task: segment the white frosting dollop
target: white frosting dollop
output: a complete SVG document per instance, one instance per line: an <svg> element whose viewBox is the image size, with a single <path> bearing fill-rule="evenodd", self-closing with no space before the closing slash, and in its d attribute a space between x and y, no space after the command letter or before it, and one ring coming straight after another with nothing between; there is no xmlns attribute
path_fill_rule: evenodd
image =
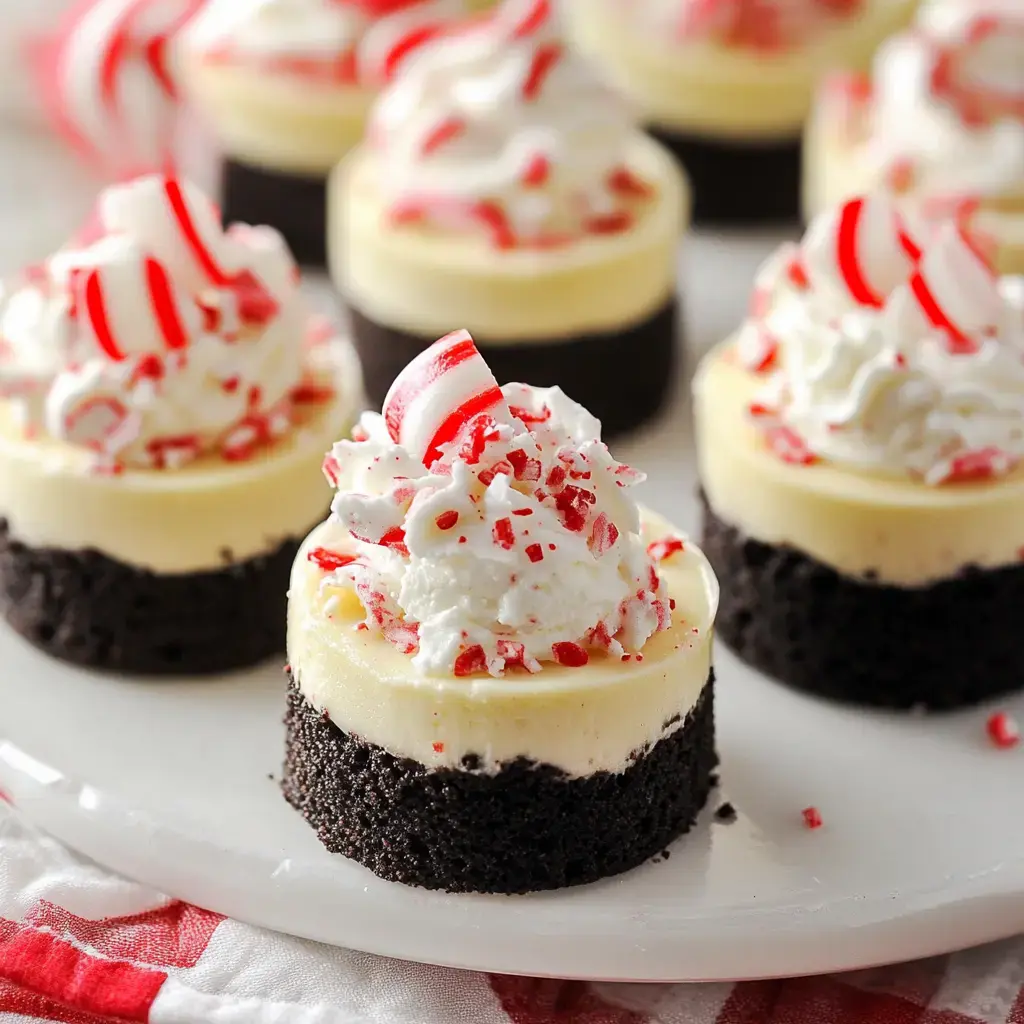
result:
<svg viewBox="0 0 1024 1024"><path fill-rule="evenodd" d="M862 12L865 0L717 0L597 0L617 8L620 14L649 35L681 44L710 42L722 46L770 53L798 47L836 25Z"/></svg>
<svg viewBox="0 0 1024 1024"><path fill-rule="evenodd" d="M762 273L752 315L739 337L738 354L751 368L767 375L765 388L750 410L776 454L790 462L809 463L819 459L861 470L917 478L932 484L997 476L1009 471L1024 454L1024 279L998 279L973 242L958 225L947 223L926 240L912 239L888 200L857 198L815 219L800 247L789 247L767 264Z"/></svg>
<svg viewBox="0 0 1024 1024"><path fill-rule="evenodd" d="M467 12L466 0L398 0L377 4L340 0L212 0L190 31L187 45L212 59L260 66L263 70L319 80L322 84L347 85L378 85L389 77L421 42Z"/></svg>
<svg viewBox="0 0 1024 1024"><path fill-rule="evenodd" d="M397 220L425 220L451 230L484 233L500 248L526 243L556 245L585 233L624 230L631 221L630 205L648 195L648 188L625 167L628 146L636 131L633 118L621 99L605 86L581 57L566 48L554 8L547 0L507 0L491 17L454 32L423 48L383 93L372 114L369 138L379 158L379 185Z"/></svg>
<svg viewBox="0 0 1024 1024"><path fill-rule="evenodd" d="M867 165L877 180L892 182L898 190L907 189L940 205L967 198L1024 202L1024 5L1017 0L928 0L919 12L915 26L884 43L874 62L873 91L865 124Z"/></svg>
<svg viewBox="0 0 1024 1024"><path fill-rule="evenodd" d="M502 674L508 666L538 672L546 661L579 667L593 650L625 658L671 622L670 602L663 580L640 534L639 508L627 490L644 476L616 462L600 439L600 423L560 391L510 383L499 390L492 384L490 411L468 416L453 440L422 461L410 447L414 434L398 429L387 404L384 416L365 413L351 440L337 442L325 463L325 473L338 489L332 514L355 538L355 556L314 550L309 556L327 571L324 587L354 588L367 613L363 627L377 631L413 658L415 668L426 675ZM434 412L412 401L406 417L431 420ZM432 390L446 371L443 358L426 380ZM486 379L489 373L475 349L470 353ZM670 542L662 557L683 547Z"/></svg>
<svg viewBox="0 0 1024 1024"><path fill-rule="evenodd" d="M103 465L174 468L212 450L229 459L241 459L291 429L296 404L310 397L316 359L306 342L309 323L298 287L298 273L282 238L272 229L237 225L223 231L214 205L188 182L153 174L107 190L101 197L95 218L83 239L65 248L6 289L0 301L0 394L15 405L27 434L43 434L94 451Z"/></svg>

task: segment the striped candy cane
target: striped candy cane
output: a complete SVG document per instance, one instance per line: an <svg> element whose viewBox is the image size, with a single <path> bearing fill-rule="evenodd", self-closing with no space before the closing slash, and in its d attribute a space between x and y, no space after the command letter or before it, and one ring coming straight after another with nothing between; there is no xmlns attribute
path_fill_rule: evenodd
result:
<svg viewBox="0 0 1024 1024"><path fill-rule="evenodd" d="M372 9L368 13L377 20L368 28L358 45L356 57L359 81L372 83L389 82L395 77L407 59L425 45L451 29L454 21L464 8L460 0L403 0L389 5L387 10Z"/></svg>
<svg viewBox="0 0 1024 1024"><path fill-rule="evenodd" d="M443 337L415 358L398 376L385 399L383 413L390 436L429 468L442 456L441 448L456 440L473 419L485 413L500 423L513 423L513 418L496 381L467 331L460 330Z"/></svg>
<svg viewBox="0 0 1024 1024"><path fill-rule="evenodd" d="M892 203L882 195L852 199L815 219L802 242L803 263L812 287L831 287L859 305L881 310L890 292L905 280L920 256L920 249L911 237Z"/></svg>

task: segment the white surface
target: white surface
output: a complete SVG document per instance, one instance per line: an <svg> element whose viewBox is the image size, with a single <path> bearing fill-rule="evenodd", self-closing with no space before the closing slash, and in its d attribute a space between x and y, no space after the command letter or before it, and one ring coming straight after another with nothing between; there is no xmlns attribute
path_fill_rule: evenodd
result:
<svg viewBox="0 0 1024 1024"><path fill-rule="evenodd" d="M133 682L71 670L51 662L3 629L0 633L0 784L30 817L73 846L124 874L229 915L296 934L403 958L505 972L607 979L690 980L822 972L932 954L1024 930L1024 817L1020 813L1024 748L998 752L985 740L985 709L933 720L881 715L830 707L775 687L718 651L721 786L708 811L728 798L741 812L735 825L712 823L708 812L696 831L673 846L671 858L594 886L527 897L453 897L385 883L358 866L328 854L277 791L282 745L283 678L277 667L218 681ZM8 270L54 245L89 204L69 172L40 149L0 164L0 198L8 230L0 239L0 268ZM692 244L686 258L691 357L733 327L744 308L752 272L772 240L700 240ZM681 400L663 422L621 452L652 475L643 499L685 526L696 527L687 403ZM799 811L811 803L821 809L826 825L815 833L804 829ZM1024 721L1024 697L1004 704Z"/></svg>

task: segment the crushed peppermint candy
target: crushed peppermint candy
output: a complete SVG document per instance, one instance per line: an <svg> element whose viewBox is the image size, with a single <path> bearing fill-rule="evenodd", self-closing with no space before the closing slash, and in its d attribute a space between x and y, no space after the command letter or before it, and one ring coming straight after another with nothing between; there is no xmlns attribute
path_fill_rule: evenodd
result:
<svg viewBox="0 0 1024 1024"><path fill-rule="evenodd" d="M805 827L810 830L815 830L823 827L823 820L820 811L813 805L803 809L801 813L802 819Z"/></svg>
<svg viewBox="0 0 1024 1024"><path fill-rule="evenodd" d="M420 52L384 90L371 116L369 136L372 155L380 158L373 177L385 197L391 224L401 227L428 223L453 232L478 234L499 249L564 247L585 236L626 233L655 196L655 189L627 160L638 129L627 106L576 52L565 45L556 7L550 0L504 0L490 16L474 20Z"/></svg>
<svg viewBox="0 0 1024 1024"><path fill-rule="evenodd" d="M331 400L335 391L328 350L334 340L319 321L307 319L296 264L277 231L235 224L224 230L217 207L192 184L170 175L150 174L109 188L101 194L86 240L77 239L0 294L0 331L6 342L0 354L0 394L16 406L28 436L47 435L95 453L95 472L117 472L126 467L175 470L208 453L230 462L246 461L287 434L308 415L310 407Z"/></svg>
<svg viewBox="0 0 1024 1024"><path fill-rule="evenodd" d="M747 407L748 417L775 458L795 466L810 466L822 461L895 476L906 475L931 486L965 484L1004 476L1024 458L1024 290L1017 279L998 277L977 237L957 218L913 230L889 197L873 195L854 197L816 217L798 247L788 243L766 262L755 283L755 301L732 352L741 367L764 378L764 385Z"/></svg>
<svg viewBox="0 0 1024 1024"><path fill-rule="evenodd" d="M418 356L399 376L386 399L382 415L364 414L351 440L337 442L325 462L325 474L336 490L331 517L348 531L347 556L316 549L308 556L323 572L325 588L352 588L365 609L364 625L412 656L416 670L428 675L502 675L507 669L540 672L545 662L568 668L584 667L595 654L641 659L640 650L653 634L670 627L674 611L657 563L686 553L682 538L662 538L650 546L640 536L640 510L627 491L644 476L616 462L600 439L600 423L556 388L540 389L521 384L498 386L467 332L455 332Z"/></svg>
<svg viewBox="0 0 1024 1024"><path fill-rule="evenodd" d="M1010 749L1020 744L1021 734L1017 721L1008 712L996 712L989 717L986 723L986 732L993 745L1001 749Z"/></svg>

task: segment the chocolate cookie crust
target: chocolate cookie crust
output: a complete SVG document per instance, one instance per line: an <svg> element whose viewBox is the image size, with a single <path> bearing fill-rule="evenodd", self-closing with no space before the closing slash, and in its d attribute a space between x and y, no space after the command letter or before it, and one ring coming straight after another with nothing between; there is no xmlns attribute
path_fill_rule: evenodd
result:
<svg viewBox="0 0 1024 1024"><path fill-rule="evenodd" d="M649 133L673 153L684 167L693 187L694 201L693 217L695 226L741 226L798 223L800 219L800 188L803 144L799 138L761 141L744 141L674 133L659 128L648 128Z"/></svg>
<svg viewBox="0 0 1024 1024"><path fill-rule="evenodd" d="M600 420L604 439L630 431L657 415L670 396L676 374L680 309L675 297L645 321L626 329L513 344L492 341L476 331L473 337L498 382L519 381L541 387L557 385ZM413 357L437 340L436 335L416 335L375 322L354 306L350 306L354 342L363 366L364 380L371 407L380 408L393 381Z"/></svg>
<svg viewBox="0 0 1024 1024"><path fill-rule="evenodd" d="M476 771L474 757L464 758L464 769L429 769L416 761L394 757L382 748L348 734L306 701L289 673L283 793L304 816L328 850L356 860L386 880L455 892L523 893L586 883L622 872L654 856L693 825L711 790L717 759L714 747L713 674L682 726L648 750L638 751L635 762L621 774L599 772L584 778L569 778L558 768L519 758L492 774Z"/></svg>
<svg viewBox="0 0 1024 1024"><path fill-rule="evenodd" d="M326 268L326 179L284 173L244 164L229 159L224 162L222 184L222 219L225 225L235 222L257 225L267 224L276 228L284 237L297 261L304 266L317 269Z"/></svg>
<svg viewBox="0 0 1024 1024"><path fill-rule="evenodd" d="M846 576L790 547L767 544L744 536L741 531L718 517L703 498L703 548L722 585L715 634L748 664L795 688L834 700L897 709L923 708L945 710L966 706L1024 687L1024 642L1017 619L1024 600L1024 565L987 570L968 566L958 576L920 587L900 587Z"/></svg>
<svg viewBox="0 0 1024 1024"><path fill-rule="evenodd" d="M285 650L286 595L291 566L301 540L289 538L263 555L234 563L226 552L223 569L183 574L159 574L120 562L98 551L31 548L11 536L7 521L0 518L0 609L9 624L31 643L53 657L82 666L134 674L160 675L216 673L251 666Z"/></svg>

